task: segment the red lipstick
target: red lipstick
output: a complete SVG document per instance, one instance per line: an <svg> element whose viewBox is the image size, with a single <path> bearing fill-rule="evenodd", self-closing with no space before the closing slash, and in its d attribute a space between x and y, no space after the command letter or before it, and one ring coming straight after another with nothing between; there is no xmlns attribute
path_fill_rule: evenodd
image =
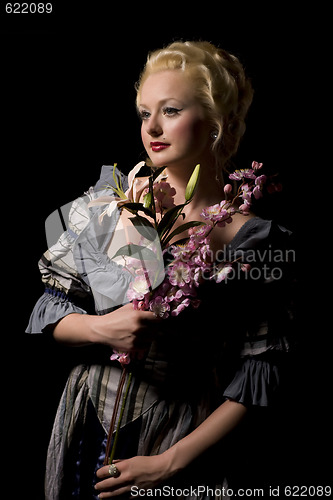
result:
<svg viewBox="0 0 333 500"><path fill-rule="evenodd" d="M152 149L154 152L158 152L163 150L170 146L170 144L161 142L150 142L150 145Z"/></svg>

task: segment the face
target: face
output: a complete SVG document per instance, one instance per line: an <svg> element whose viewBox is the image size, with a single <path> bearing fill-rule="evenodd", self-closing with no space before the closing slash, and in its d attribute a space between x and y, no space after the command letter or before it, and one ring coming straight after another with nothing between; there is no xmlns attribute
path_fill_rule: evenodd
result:
<svg viewBox="0 0 333 500"><path fill-rule="evenodd" d="M142 86L139 107L139 114L142 120L141 136L145 148L154 166L183 167L187 165L192 169L199 163L210 148L210 128L202 107L195 95L193 85L186 75L179 70L167 70L150 75Z"/></svg>

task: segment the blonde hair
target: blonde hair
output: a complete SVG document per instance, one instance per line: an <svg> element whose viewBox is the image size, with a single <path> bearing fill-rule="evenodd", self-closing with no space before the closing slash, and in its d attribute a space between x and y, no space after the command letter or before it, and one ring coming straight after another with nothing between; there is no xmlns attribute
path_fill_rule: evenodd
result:
<svg viewBox="0 0 333 500"><path fill-rule="evenodd" d="M209 42L197 42L188 41L184 42L175 42L162 49L157 50L149 54L144 68L136 85L137 95L136 102L139 106L142 86L149 75L165 70L180 70L189 75L194 85L197 97L204 109L207 117L211 124L213 136L212 149L215 158L217 170L220 175L230 157L236 153L241 138L245 131L245 117L252 101L253 93L252 87L238 58L222 49L218 48Z"/></svg>

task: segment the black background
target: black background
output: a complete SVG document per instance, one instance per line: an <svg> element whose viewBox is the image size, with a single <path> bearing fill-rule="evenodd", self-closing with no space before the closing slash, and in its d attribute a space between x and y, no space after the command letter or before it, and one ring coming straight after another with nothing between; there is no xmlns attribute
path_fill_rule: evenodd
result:
<svg viewBox="0 0 333 500"><path fill-rule="evenodd" d="M329 484L330 475L326 454L329 449L329 423L332 418L329 399L328 358L325 336L310 324L312 301L308 296L318 294L317 282L310 269L303 273L310 252L314 263L313 237L308 234L309 210L304 207L304 185L311 186L311 165L310 155L312 119L310 115L312 87L309 76L313 71L314 46L319 27L311 9L290 9L279 2L266 3L269 7L227 2L124 5L96 2L87 5L55 1L52 15L7 15L3 3L1 15L3 113L2 117L3 161L3 287L6 298L3 314L3 415L5 419L3 438L14 438L6 454L10 455L8 474L14 474L8 485L12 491L36 499L43 498L42 488L46 448L56 408L73 356L37 336L27 336L24 331L34 304L43 290L36 263L46 247L44 225L46 217L57 208L78 196L98 179L101 165L116 163L125 173L143 158L139 121L136 114L134 85L144 64L147 52L178 39L196 39L209 40L237 55L244 64L255 90L254 100L247 122L247 130L235 161L238 167L248 167L253 160L263 162L270 170L280 172L285 189L268 208L271 215L296 233L298 243L296 263L307 283L311 283L299 300L300 346L291 371L290 390L281 414L280 429L269 429L267 440L276 435L281 437L274 464L276 485Z"/></svg>

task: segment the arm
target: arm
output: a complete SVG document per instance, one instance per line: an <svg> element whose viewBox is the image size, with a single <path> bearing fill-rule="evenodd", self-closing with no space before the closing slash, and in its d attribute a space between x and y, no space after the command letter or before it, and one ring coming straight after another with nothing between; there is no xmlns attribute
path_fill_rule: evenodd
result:
<svg viewBox="0 0 333 500"><path fill-rule="evenodd" d="M102 467L97 473L97 477L102 480L94 486L100 493L99 498L107 498L129 492L132 486L145 489L151 488L168 479L186 467L203 453L216 444L234 429L246 415L247 409L241 404L231 401L227 401L219 407L200 425L191 433L160 455L143 457L136 457L126 460L114 461L121 475L117 478L110 478L108 471L108 466Z"/></svg>
<svg viewBox="0 0 333 500"><path fill-rule="evenodd" d="M219 407L200 425L190 434L185 437L164 453L168 472L172 475L178 471L183 469L203 453L216 444L233 430L241 421L246 414L247 410L245 406L236 402L227 400Z"/></svg>
<svg viewBox="0 0 333 500"><path fill-rule="evenodd" d="M122 351L136 351L148 348L154 334L154 327L159 321L152 312L135 310L133 309L133 305L129 303L112 312L102 316L85 314L70 314L61 319L56 325L53 331L53 335L56 341L76 346L84 345L93 343L102 344L116 349Z"/></svg>

